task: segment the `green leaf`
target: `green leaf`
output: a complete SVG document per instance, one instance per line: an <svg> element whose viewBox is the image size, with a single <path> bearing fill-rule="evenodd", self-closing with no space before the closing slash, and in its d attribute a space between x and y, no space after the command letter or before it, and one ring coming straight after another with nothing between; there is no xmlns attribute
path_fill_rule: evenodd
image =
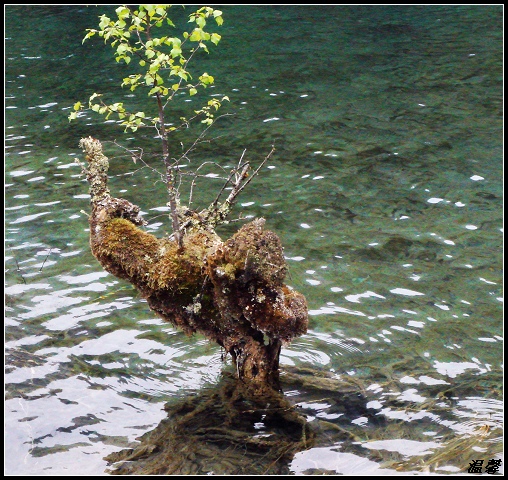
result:
<svg viewBox="0 0 508 480"><path fill-rule="evenodd" d="M89 31L85 36L83 39L82 44L89 38L96 34L97 32L98 31L89 29Z"/></svg>
<svg viewBox="0 0 508 480"><path fill-rule="evenodd" d="M202 35L204 32L199 28L195 28L192 33L190 37L190 41L201 41L202 39Z"/></svg>
<svg viewBox="0 0 508 480"><path fill-rule="evenodd" d="M201 17L197 17L196 19L196 23L200 28L204 28L206 26L206 22L205 18Z"/></svg>
<svg viewBox="0 0 508 480"><path fill-rule="evenodd" d="M211 35L211 42L217 45L218 43L221 39L221 35L214 33L212 34Z"/></svg>
<svg viewBox="0 0 508 480"><path fill-rule="evenodd" d="M203 84L205 86L210 85L214 83L214 77L210 75L205 72L199 78L199 79Z"/></svg>
<svg viewBox="0 0 508 480"><path fill-rule="evenodd" d="M123 6L119 6L115 11L119 19L123 19L129 17L130 15L130 11L127 7Z"/></svg>
<svg viewBox="0 0 508 480"><path fill-rule="evenodd" d="M170 53L173 58L177 58L176 57L181 55L182 54L182 50L180 48L174 47L171 51Z"/></svg>
<svg viewBox="0 0 508 480"><path fill-rule="evenodd" d="M110 20L106 15L102 15L100 18L99 28L102 30L104 30L106 26L108 26L110 22Z"/></svg>
<svg viewBox="0 0 508 480"><path fill-rule="evenodd" d="M81 101L80 103L79 101L75 103L73 107L74 111L79 111L82 107Z"/></svg>
<svg viewBox="0 0 508 480"><path fill-rule="evenodd" d="M129 50L130 50L129 46L123 43L119 45L117 49L117 54L120 55L124 53Z"/></svg>
<svg viewBox="0 0 508 480"><path fill-rule="evenodd" d="M197 89L195 88L190 88L189 93L190 96L192 96L196 94L197 93Z"/></svg>

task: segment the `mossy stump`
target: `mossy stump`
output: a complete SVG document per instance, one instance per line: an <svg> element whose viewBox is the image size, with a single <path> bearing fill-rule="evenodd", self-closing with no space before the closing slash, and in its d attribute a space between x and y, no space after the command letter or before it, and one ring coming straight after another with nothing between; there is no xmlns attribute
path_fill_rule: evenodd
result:
<svg viewBox="0 0 508 480"><path fill-rule="evenodd" d="M245 225L231 238L223 242L213 228L218 223L210 208L199 213L192 222L182 217L186 225L182 248L171 238L159 239L140 228L146 224L140 214L140 208L124 199L112 197L107 186L108 160L99 141L89 137L80 141L88 163L83 169L89 183L92 211L89 218L91 251L106 271L133 284L147 301L150 309L167 321L189 334L200 332L223 347L235 363L239 383L247 396L261 400L280 390L279 375L279 357L282 344L306 332L308 321L307 305L304 296L284 284L287 268L280 240L276 234L264 229L265 219L257 219ZM224 213L222 207L220 214L223 219Z"/></svg>

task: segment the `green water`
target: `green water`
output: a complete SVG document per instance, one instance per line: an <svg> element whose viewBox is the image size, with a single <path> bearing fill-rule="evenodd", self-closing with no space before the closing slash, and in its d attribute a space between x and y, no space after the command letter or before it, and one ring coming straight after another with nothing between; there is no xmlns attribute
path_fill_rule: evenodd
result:
<svg viewBox="0 0 508 480"><path fill-rule="evenodd" d="M300 389L286 390L311 423L323 419L355 432L357 441L346 441L324 431L313 448L299 453L288 467L291 473L393 474L398 471L459 473L474 459L502 459L502 250L503 246L502 89L502 6L457 6L224 6L223 41L197 64L217 79L206 95L228 95L231 100L224 112L235 114L219 121L212 135L219 138L196 152L194 162L213 161L225 167L235 165L245 149L252 163L260 162L275 145L275 154L239 200L237 212L248 218L263 216L282 240L290 269L287 282L305 295L309 305L309 333L282 349L281 365L319 369L362 384L364 403L350 408L348 395L320 395ZM165 418L162 405L216 384L223 368L220 349L198 336L190 339L153 315L131 286L104 272L89 251L86 211L90 207L86 183L74 161L82 155L77 143L84 134L146 148L155 143L150 133L137 140L113 123L92 115L70 125L66 119L72 105L95 92L113 91L123 100L144 109L146 97L121 91L116 86L126 71L99 40L80 44L86 28L97 27L97 16L110 6L6 6L5 165L6 474L24 475L105 474L104 456L130 444ZM137 170L122 150L105 143L111 162L111 191L141 206L152 232L162 235L169 230L164 186L149 169ZM203 181L195 191L195 202L205 207L221 184ZM462 440L475 438L456 455L437 456ZM198 105L200 98L178 104L178 113ZM233 223L219 231L227 238L239 225ZM177 141L191 142L195 136L191 129Z"/></svg>

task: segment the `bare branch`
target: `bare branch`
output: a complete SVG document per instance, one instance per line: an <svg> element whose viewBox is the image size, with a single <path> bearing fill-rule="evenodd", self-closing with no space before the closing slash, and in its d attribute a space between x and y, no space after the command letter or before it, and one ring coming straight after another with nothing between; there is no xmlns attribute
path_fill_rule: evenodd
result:
<svg viewBox="0 0 508 480"><path fill-rule="evenodd" d="M52 248L50 248L48 252L48 254L44 260L42 264L40 270L39 268L39 272L42 271L43 268L48 258L51 253Z"/></svg>
<svg viewBox="0 0 508 480"><path fill-rule="evenodd" d="M240 169L240 168L244 167L242 164L243 158L246 152L245 148L239 160L237 168L232 170L227 180L222 187L215 199L212 203L209 208L211 209L215 209L217 205L222 194L227 187L230 183L234 175L235 177L235 182L238 182L238 178L237 173ZM248 162L246 165L249 166Z"/></svg>
<svg viewBox="0 0 508 480"><path fill-rule="evenodd" d="M272 148L268 155L265 158L258 167L253 173L241 187L238 191L237 195L247 186L258 173L271 156L275 150L275 148L272 144Z"/></svg>
<svg viewBox="0 0 508 480"><path fill-rule="evenodd" d="M196 179L199 178L204 178L208 176L206 175L198 175L197 173L200 169L206 165L211 164L212 164L223 170L225 173L225 169L216 162L208 161L207 162L203 162L194 172L186 174L182 172L182 175L190 175L194 177L191 183L189 195L188 207L191 208L190 207L192 203L193 191L196 183Z"/></svg>
<svg viewBox="0 0 508 480"><path fill-rule="evenodd" d="M147 163L145 161L143 158L144 152L142 148L138 149L142 152L139 154L133 150L128 149L125 147L119 144L115 141L105 141L101 143L111 143L129 153L129 154L133 160L139 160L143 165L151 170L159 176L164 183L165 181L164 175L159 171ZM131 172L134 173L136 172Z"/></svg>
<svg viewBox="0 0 508 480"><path fill-rule="evenodd" d="M226 186L225 185L215 200L208 208L200 213L201 216L206 219L206 223L213 227L223 222L229 213L238 196L243 190L252 180L258 173L271 156L276 149L273 145L271 150L261 163L249 178L248 171L250 165L247 161L242 167L241 162L246 151L244 151L239 163L239 167L233 171L228 180L227 184L234 175L235 179L235 182L231 191L226 200L221 204L218 202L219 198ZM240 167L243 169L240 171Z"/></svg>
<svg viewBox="0 0 508 480"><path fill-rule="evenodd" d="M20 267L18 262L15 256L12 258L14 258L16 265L16 272L21 276L21 280L22 278L24 284L26 285L26 281L21 272L23 271Z"/></svg>
<svg viewBox="0 0 508 480"><path fill-rule="evenodd" d="M232 115L233 114L223 114L216 118L213 124L207 126L199 135L194 141L182 154L178 159L172 158L177 164L183 157L188 159L188 155L198 146L196 145L203 143L205 140L203 140L207 133L210 128L220 119L224 117ZM190 122L199 116L198 114L187 121ZM177 129L181 128L185 124L183 124L176 128ZM206 140L207 143L216 139Z"/></svg>

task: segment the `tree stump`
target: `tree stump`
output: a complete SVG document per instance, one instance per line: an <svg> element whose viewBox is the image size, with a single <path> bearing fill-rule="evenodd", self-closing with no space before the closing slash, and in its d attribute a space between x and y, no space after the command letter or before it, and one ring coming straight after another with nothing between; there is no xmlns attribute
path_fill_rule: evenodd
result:
<svg viewBox="0 0 508 480"><path fill-rule="evenodd" d="M306 332L308 323L308 312L305 297L283 283L287 269L280 240L276 234L264 229L265 219L257 219L245 225L231 238L223 242L215 231L218 216L224 218L224 206L213 205L197 214L182 213L180 224L184 226L182 247L172 238L158 238L140 228L146 223L141 216L139 207L124 199L111 197L107 184L108 160L99 141L90 137L81 140L80 145L84 150L88 164L82 167L90 186L92 212L89 218L91 251L106 271L133 284L148 303L150 309L164 319L189 334L199 332L224 348L232 357L243 394L261 400L280 391L279 374L279 357L282 344ZM228 199L228 209L234 203Z"/></svg>

